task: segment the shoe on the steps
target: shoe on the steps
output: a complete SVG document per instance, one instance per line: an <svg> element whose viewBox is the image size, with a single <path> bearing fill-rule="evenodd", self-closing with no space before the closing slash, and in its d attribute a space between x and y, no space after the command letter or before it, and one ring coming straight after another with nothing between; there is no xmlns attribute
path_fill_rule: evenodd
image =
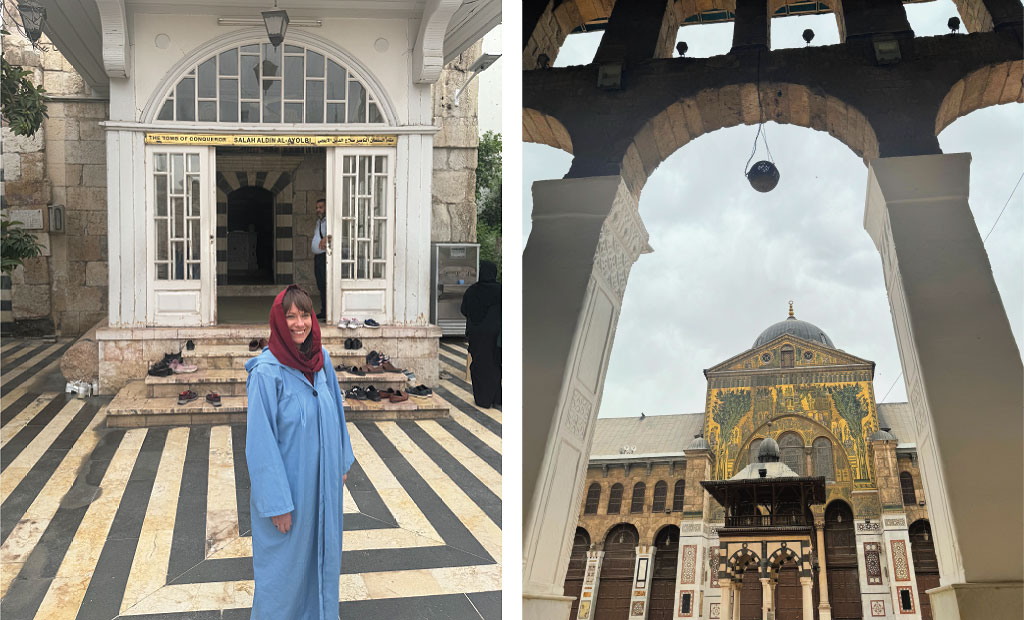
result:
<svg viewBox="0 0 1024 620"><path fill-rule="evenodd" d="M381 402L381 394L374 386L370 385L365 390L366 397L370 400L374 402Z"/></svg>
<svg viewBox="0 0 1024 620"><path fill-rule="evenodd" d="M191 390L187 390L182 392L178 395L178 405L184 405L194 400L198 399L198 394Z"/></svg>
<svg viewBox="0 0 1024 620"><path fill-rule="evenodd" d="M346 397L351 398L357 400L366 400L367 396L365 390L359 386L355 386L346 393Z"/></svg>
<svg viewBox="0 0 1024 620"><path fill-rule="evenodd" d="M358 338L353 338L353 344L352 349L355 350L361 349L363 345L362 344L361 340L357 339Z"/></svg>
<svg viewBox="0 0 1024 620"><path fill-rule="evenodd" d="M389 399L391 403L396 403L403 402L408 400L408 395L405 394L400 390L389 395Z"/></svg>
<svg viewBox="0 0 1024 620"><path fill-rule="evenodd" d="M169 376L174 373L170 366L169 362L162 360L155 363L149 368L148 373L150 376L161 377Z"/></svg>
<svg viewBox="0 0 1024 620"><path fill-rule="evenodd" d="M176 358L170 362L169 366L173 373L178 374L183 374L196 372L197 366L193 364L187 364L181 361Z"/></svg>
<svg viewBox="0 0 1024 620"><path fill-rule="evenodd" d="M399 373L404 371L398 368L391 364L390 360L385 359L381 364L381 368L385 371L390 372L397 372Z"/></svg>
<svg viewBox="0 0 1024 620"><path fill-rule="evenodd" d="M206 395L206 402L216 407L220 407L222 404L222 400L220 395L215 392L211 392Z"/></svg>
<svg viewBox="0 0 1024 620"><path fill-rule="evenodd" d="M363 321L363 326L376 329L382 327L378 322L371 318L367 319Z"/></svg>
<svg viewBox="0 0 1024 620"><path fill-rule="evenodd" d="M375 350L368 353L365 358L367 364L374 366L379 366L381 362L381 357L379 353Z"/></svg>
<svg viewBox="0 0 1024 620"><path fill-rule="evenodd" d="M350 373L356 376L364 376L367 374L363 370L356 366L353 366L345 370Z"/></svg>
<svg viewBox="0 0 1024 620"><path fill-rule="evenodd" d="M432 389L422 384L421 385L416 386L417 390L424 396L428 396L432 394Z"/></svg>

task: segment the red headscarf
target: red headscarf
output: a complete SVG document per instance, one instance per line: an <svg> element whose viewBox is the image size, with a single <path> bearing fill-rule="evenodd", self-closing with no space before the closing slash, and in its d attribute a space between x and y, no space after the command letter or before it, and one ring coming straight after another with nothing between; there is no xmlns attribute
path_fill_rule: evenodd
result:
<svg viewBox="0 0 1024 620"><path fill-rule="evenodd" d="M315 315L311 316L312 323L310 336L313 354L308 360L299 350L298 346L292 340L285 316L286 310L283 306L283 298L287 291L297 285L291 285L278 294L273 303L270 314L270 323L271 333L269 343L269 348L279 362L303 373L306 378L313 384L315 374L323 368L323 358L321 344L321 330Z"/></svg>

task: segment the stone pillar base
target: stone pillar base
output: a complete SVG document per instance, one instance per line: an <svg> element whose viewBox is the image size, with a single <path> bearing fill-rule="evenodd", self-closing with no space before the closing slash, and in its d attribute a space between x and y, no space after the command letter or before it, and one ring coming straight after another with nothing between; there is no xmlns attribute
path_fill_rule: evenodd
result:
<svg viewBox="0 0 1024 620"><path fill-rule="evenodd" d="M523 593L523 620L566 620L570 613L573 597L537 594Z"/></svg>
<svg viewBox="0 0 1024 620"><path fill-rule="evenodd" d="M931 603L932 615L935 620L970 620L976 618L984 618L988 620L1019 620L1024 606L1024 582L997 582L995 583L966 583L946 585L927 591Z"/></svg>

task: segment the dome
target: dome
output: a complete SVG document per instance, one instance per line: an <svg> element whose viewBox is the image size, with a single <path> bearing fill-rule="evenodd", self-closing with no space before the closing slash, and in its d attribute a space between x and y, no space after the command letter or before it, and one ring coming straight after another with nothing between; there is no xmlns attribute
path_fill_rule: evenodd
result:
<svg viewBox="0 0 1024 620"><path fill-rule="evenodd" d="M873 433L869 438L870 441L892 441L897 440L895 436L890 433L891 429L887 427L881 428Z"/></svg>
<svg viewBox="0 0 1024 620"><path fill-rule="evenodd" d="M778 443L772 437L766 437L760 444L757 457L758 463L777 462L781 460L781 453Z"/></svg>
<svg viewBox="0 0 1024 620"><path fill-rule="evenodd" d="M794 315L791 302L788 318L770 326L759 335L751 348L757 348L784 334L789 334L807 340L820 343L830 348L836 347L825 332L815 325L809 322L796 319Z"/></svg>
<svg viewBox="0 0 1024 620"><path fill-rule="evenodd" d="M709 450L711 449L710 445L704 437L702 433L697 433L694 437L687 448L687 450Z"/></svg>

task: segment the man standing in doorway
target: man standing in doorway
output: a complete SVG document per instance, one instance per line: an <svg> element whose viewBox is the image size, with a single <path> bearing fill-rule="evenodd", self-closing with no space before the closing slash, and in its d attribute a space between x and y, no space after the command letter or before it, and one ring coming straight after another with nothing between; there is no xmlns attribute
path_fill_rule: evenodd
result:
<svg viewBox="0 0 1024 620"><path fill-rule="evenodd" d="M316 315L319 320L326 320L326 251L327 245L330 241L330 237L326 231L326 200L322 198L316 201L315 207L317 218L315 229L312 239L312 249L314 261L314 274L320 297L320 312Z"/></svg>

